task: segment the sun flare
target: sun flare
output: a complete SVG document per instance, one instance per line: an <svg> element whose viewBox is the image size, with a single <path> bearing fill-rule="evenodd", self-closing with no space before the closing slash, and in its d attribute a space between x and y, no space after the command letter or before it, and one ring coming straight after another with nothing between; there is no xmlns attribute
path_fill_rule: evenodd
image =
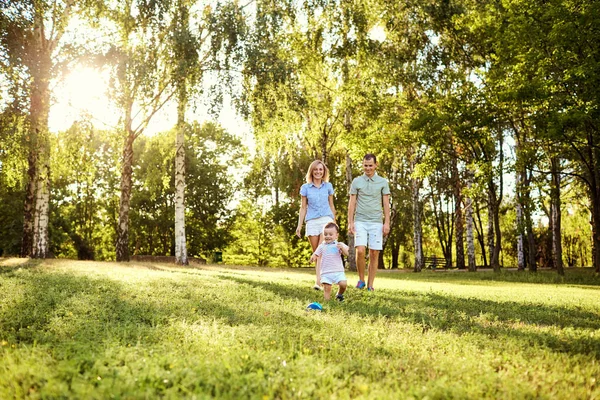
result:
<svg viewBox="0 0 600 400"><path fill-rule="evenodd" d="M50 111L49 121L50 131L56 131L65 130L77 120L89 116L98 127L108 128L117 124L118 114L112 105L108 97L108 71L101 71L87 66L73 70L55 89L54 103Z"/></svg>

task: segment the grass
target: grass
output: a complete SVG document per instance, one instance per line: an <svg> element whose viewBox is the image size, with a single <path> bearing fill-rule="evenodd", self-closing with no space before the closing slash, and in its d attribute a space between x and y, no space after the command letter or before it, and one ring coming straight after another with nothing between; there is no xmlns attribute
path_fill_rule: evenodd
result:
<svg viewBox="0 0 600 400"><path fill-rule="evenodd" d="M463 273L425 272L420 274L382 272L377 276L375 294L350 288L345 303L327 302L324 312L305 312L306 304L322 300L322 294L311 289L313 278L310 270L275 270L210 266L197 269L139 263L120 264L57 260L34 261L0 258L0 398L117 398L126 399L149 398L360 398L471 399L490 398L517 399L600 399L600 278L588 270L567 271L566 279L549 272L527 273ZM356 275L349 273L349 284L356 283Z"/></svg>

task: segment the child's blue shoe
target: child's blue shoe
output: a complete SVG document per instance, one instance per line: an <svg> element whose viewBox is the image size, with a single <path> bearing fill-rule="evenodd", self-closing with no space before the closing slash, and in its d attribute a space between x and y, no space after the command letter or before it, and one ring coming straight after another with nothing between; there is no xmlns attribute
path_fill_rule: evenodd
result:
<svg viewBox="0 0 600 400"><path fill-rule="evenodd" d="M313 303L308 304L306 308L306 311L312 311L310 310L318 311L322 311L323 309L322 305L321 304L317 302L313 302Z"/></svg>

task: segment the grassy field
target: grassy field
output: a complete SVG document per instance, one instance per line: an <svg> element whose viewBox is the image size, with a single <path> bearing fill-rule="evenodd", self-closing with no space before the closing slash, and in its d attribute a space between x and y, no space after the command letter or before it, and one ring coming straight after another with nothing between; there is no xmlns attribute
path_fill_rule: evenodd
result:
<svg viewBox="0 0 600 400"><path fill-rule="evenodd" d="M328 302L323 312L305 312L305 306L312 301L322 302L322 294L311 289L313 278L310 270L275 270L210 266L198 269L139 263L122 264L57 260L35 261L0 258L0 398L79 398L83 399L188 398L304 398L529 399L600 399L600 278L590 271L569 270L565 279L553 273L479 272L474 274L426 271L420 274L383 271L378 275L374 294L350 288L345 303ZM356 275L349 273L349 285L356 284Z"/></svg>

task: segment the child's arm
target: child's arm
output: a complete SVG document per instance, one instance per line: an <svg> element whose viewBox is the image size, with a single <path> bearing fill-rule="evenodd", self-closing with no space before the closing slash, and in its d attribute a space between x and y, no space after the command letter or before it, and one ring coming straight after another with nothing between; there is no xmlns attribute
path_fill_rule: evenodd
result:
<svg viewBox="0 0 600 400"><path fill-rule="evenodd" d="M349 252L349 246L346 245L346 244L339 242L337 244L338 250L339 248L344 256L348 256Z"/></svg>
<svg viewBox="0 0 600 400"><path fill-rule="evenodd" d="M320 244L315 250L310 259L310 262L316 262L321 255L322 253L323 244Z"/></svg>

